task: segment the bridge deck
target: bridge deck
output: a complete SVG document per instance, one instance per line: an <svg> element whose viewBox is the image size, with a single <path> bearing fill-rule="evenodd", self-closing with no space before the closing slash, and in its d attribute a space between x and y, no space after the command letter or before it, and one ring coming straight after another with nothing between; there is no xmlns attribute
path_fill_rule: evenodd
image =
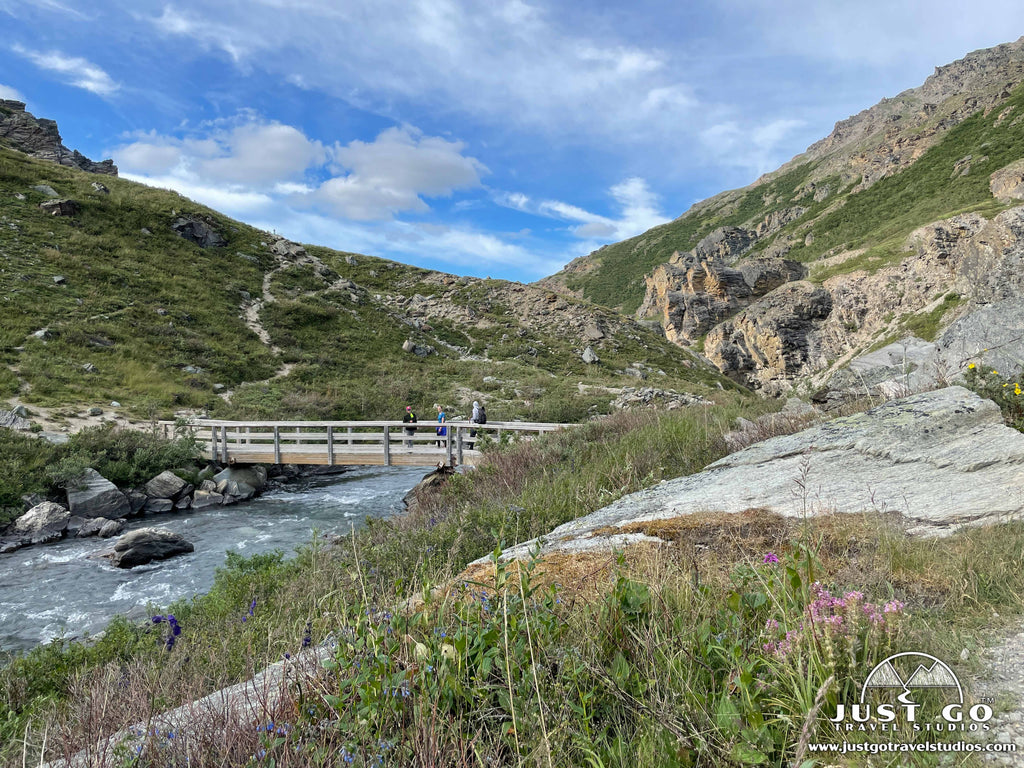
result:
<svg viewBox="0 0 1024 768"><path fill-rule="evenodd" d="M462 421L445 423L446 436L435 435L435 422L419 422L413 435L405 434L405 425L399 421L381 421L293 422L197 420L186 426L202 444L204 457L226 463L406 466L475 465L481 456L480 443L508 442L563 428L568 425L547 423L493 422L483 425ZM182 427L171 422L161 422L166 435Z"/></svg>

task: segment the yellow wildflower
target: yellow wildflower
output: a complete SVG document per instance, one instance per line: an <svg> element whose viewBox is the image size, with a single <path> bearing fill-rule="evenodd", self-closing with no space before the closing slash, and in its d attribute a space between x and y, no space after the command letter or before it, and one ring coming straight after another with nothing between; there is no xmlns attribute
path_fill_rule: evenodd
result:
<svg viewBox="0 0 1024 768"><path fill-rule="evenodd" d="M967 367L970 370L974 370L976 367L977 366L973 363L969 363Z"/></svg>
<svg viewBox="0 0 1024 768"><path fill-rule="evenodd" d="M998 371L994 370L993 370L990 372L994 375L998 375Z"/></svg>

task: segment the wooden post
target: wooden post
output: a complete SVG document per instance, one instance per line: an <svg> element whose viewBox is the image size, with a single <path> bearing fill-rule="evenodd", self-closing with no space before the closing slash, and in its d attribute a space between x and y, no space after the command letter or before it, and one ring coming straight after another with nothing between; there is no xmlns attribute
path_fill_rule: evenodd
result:
<svg viewBox="0 0 1024 768"><path fill-rule="evenodd" d="M463 454L463 431L464 427L458 427L457 440L457 455L458 463L461 467L464 459Z"/></svg>
<svg viewBox="0 0 1024 768"><path fill-rule="evenodd" d="M275 464L281 464L280 429L276 424L273 428L274 438L274 444Z"/></svg>
<svg viewBox="0 0 1024 768"><path fill-rule="evenodd" d="M383 444L385 460L385 466L391 466L390 436L390 430L389 426L384 428Z"/></svg>
<svg viewBox="0 0 1024 768"><path fill-rule="evenodd" d="M228 451L228 440L227 425L223 426L221 434L222 438L221 444L222 446L222 463L227 464L229 460Z"/></svg>
<svg viewBox="0 0 1024 768"><path fill-rule="evenodd" d="M446 444L446 458L448 466L451 466L453 462L453 451L452 430L450 426L446 431L446 436L445 440Z"/></svg>
<svg viewBox="0 0 1024 768"><path fill-rule="evenodd" d="M248 436L251 435L251 427L247 426L245 429L246 435L247 435L243 442L248 445L251 441L251 437Z"/></svg>
<svg viewBox="0 0 1024 768"><path fill-rule="evenodd" d="M353 439L352 437L353 433L353 429L351 426L347 428L348 438L348 445L351 446L353 445Z"/></svg>
<svg viewBox="0 0 1024 768"><path fill-rule="evenodd" d="M327 440L328 462L328 466L334 466L335 462L334 457L334 440L333 427L328 425L327 430Z"/></svg>

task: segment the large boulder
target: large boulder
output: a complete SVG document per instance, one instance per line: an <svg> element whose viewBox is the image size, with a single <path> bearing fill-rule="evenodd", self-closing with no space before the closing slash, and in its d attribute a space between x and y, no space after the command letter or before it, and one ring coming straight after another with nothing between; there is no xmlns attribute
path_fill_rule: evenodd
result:
<svg viewBox="0 0 1024 768"><path fill-rule="evenodd" d="M152 528L141 528L124 535L115 543L111 561L119 568L131 568L151 562L194 551L193 544L180 535L164 529Z"/></svg>
<svg viewBox="0 0 1024 768"><path fill-rule="evenodd" d="M267 469L260 465L249 465L247 466L232 466L224 469L213 477L213 481L217 484L216 492L243 498L249 498L262 492L266 485L267 477Z"/></svg>
<svg viewBox="0 0 1024 768"><path fill-rule="evenodd" d="M71 515L68 509L54 502L45 501L37 505L15 520L12 526L12 534L34 538L47 534L58 533L58 538L63 535Z"/></svg>
<svg viewBox="0 0 1024 768"><path fill-rule="evenodd" d="M32 424L18 412L18 408L7 412L0 412L0 427L5 427L16 430L23 431L31 430Z"/></svg>
<svg viewBox="0 0 1024 768"><path fill-rule="evenodd" d="M770 438L727 456L698 473L670 480L624 497L603 509L565 524L536 540L512 547L504 556L524 558L540 544L543 553L615 549L640 541L658 542L657 528L671 529L670 520L707 512L736 513L757 508L792 517L848 513L881 512L901 517L911 535L943 535L963 526L1002 522L1024 516L1024 499L1019 492L1024 480L1024 434L1005 426L998 406L961 387L951 387L887 402L867 412L835 419L794 434Z"/></svg>
<svg viewBox="0 0 1024 768"><path fill-rule="evenodd" d="M127 497L112 483L91 468L86 470L85 474L77 487L69 488L67 492L69 507L71 514L83 517L105 517L111 519L127 516L131 511L131 506Z"/></svg>
<svg viewBox="0 0 1024 768"><path fill-rule="evenodd" d="M227 245L227 240L207 222L195 217L180 217L171 224L172 228L179 236L204 248L222 247Z"/></svg>
<svg viewBox="0 0 1024 768"><path fill-rule="evenodd" d="M177 500L188 486L187 482L168 470L159 474L144 485L143 492L150 498Z"/></svg>

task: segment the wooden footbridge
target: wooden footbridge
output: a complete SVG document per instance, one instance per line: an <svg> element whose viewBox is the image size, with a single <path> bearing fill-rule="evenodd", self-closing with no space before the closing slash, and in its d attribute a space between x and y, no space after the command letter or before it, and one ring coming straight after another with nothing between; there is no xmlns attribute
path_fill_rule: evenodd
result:
<svg viewBox="0 0 1024 768"><path fill-rule="evenodd" d="M481 455L481 443L517 440L560 429L570 425L549 423L493 422L481 425L465 421L446 422L446 436L437 436L435 422L418 422L415 434L405 434L406 425L399 421L249 421L193 420L186 426L201 443L205 457L225 464L236 463L331 465L424 466L476 464ZM160 422L166 435L181 427L171 422Z"/></svg>

